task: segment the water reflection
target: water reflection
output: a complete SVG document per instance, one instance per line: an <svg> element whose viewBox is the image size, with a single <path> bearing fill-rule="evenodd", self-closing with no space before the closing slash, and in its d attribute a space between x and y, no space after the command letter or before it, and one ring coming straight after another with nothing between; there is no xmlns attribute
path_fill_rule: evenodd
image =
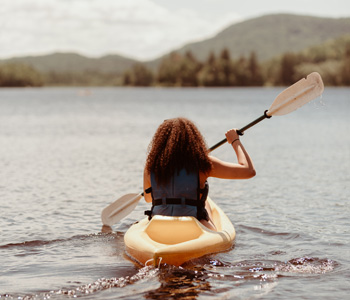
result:
<svg viewBox="0 0 350 300"><path fill-rule="evenodd" d="M145 298L150 299L197 299L198 295L203 292L211 290L211 286L207 280L208 276L203 272L195 270L191 270L179 268L170 269L168 268L163 268L159 274L160 287L155 290L149 291L145 296Z"/></svg>

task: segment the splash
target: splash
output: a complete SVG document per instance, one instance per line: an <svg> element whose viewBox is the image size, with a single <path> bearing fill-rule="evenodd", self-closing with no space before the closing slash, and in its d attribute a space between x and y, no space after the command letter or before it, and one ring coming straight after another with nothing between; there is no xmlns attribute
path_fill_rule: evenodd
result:
<svg viewBox="0 0 350 300"><path fill-rule="evenodd" d="M166 266L162 265L158 269L150 266L140 268L135 275L116 278L100 278L94 282L76 287L72 289L62 289L34 295L26 295L21 297L10 295L0 295L0 299L13 299L30 300L55 298L55 296L66 298L76 298L89 295L95 298L99 298L98 293L108 289L117 288L122 288L139 282L157 277L161 284L158 288L148 291L147 295L151 297L163 297L168 294L175 293L184 297L195 297L202 293L210 295L220 295L225 298L240 297L247 295L252 299L267 294L279 283L279 279L290 276L295 276L287 274L295 274L299 276L314 274L322 274L333 271L336 267L337 263L329 259L323 259L312 257L304 257L294 258L284 262L272 260L246 261L237 262L233 264L208 257L204 260L193 262L185 267ZM232 283L240 289L231 289ZM219 284L220 288L216 288L216 284Z"/></svg>
<svg viewBox="0 0 350 300"><path fill-rule="evenodd" d="M300 257L302 258L296 258L288 261L288 262L276 266L275 271L285 272L292 273L317 274L322 274L327 273L333 271L336 265L335 262L329 259L323 259L308 257Z"/></svg>
<svg viewBox="0 0 350 300"><path fill-rule="evenodd" d="M327 258L323 259L315 257L302 257L296 258L284 262L267 260L261 261L244 261L233 264L226 263L216 260L211 260L210 263L205 267L213 274L209 274L210 277L215 277L215 271L221 268L220 275L221 277L223 273L222 269L231 270L225 277L229 277L232 280L244 280L257 279L261 281L276 281L281 275L286 276L286 273L309 274L324 274L332 271L337 267L337 263Z"/></svg>
<svg viewBox="0 0 350 300"><path fill-rule="evenodd" d="M45 293L35 295L15 296L6 294L4 295L0 295L0 299L13 299L26 300L45 299L49 299L56 295L61 295L74 298L80 297L84 295L94 294L101 291L112 288L121 288L126 286L148 278L152 278L158 275L159 269L151 267L144 267L138 271L138 273L132 276L129 276L117 278L102 278L95 281L95 282L80 286L74 289L62 289Z"/></svg>
<svg viewBox="0 0 350 300"><path fill-rule="evenodd" d="M99 279L93 283L81 286L75 289L71 290L67 290L51 291L50 294L54 294L58 295L62 294L75 297L81 295L92 294L102 290L113 288L120 288L137 282L144 279L151 278L155 277L158 273L158 269L151 267L144 267L138 271L138 273L130 277L130 276L123 277L117 278L112 278L108 279L104 278Z"/></svg>

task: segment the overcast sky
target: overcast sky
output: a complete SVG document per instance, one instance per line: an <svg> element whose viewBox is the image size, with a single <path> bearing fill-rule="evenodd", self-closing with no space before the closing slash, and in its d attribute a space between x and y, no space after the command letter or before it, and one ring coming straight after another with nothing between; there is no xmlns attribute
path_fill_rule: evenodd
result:
<svg viewBox="0 0 350 300"><path fill-rule="evenodd" d="M290 13L326 17L350 17L350 0L287 0L245 0L241 1L227 0L0 0L0 58L7 58L15 56L49 54L57 51L66 52L75 52L92 57L97 57L109 54L117 54L141 60L150 60L182 46L187 43L210 37L231 24L255 17L272 13Z"/></svg>

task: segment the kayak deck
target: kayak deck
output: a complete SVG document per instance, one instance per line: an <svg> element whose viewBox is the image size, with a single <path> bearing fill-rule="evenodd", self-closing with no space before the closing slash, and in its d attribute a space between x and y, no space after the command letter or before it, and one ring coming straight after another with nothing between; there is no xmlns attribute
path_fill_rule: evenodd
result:
<svg viewBox="0 0 350 300"><path fill-rule="evenodd" d="M235 231L231 222L223 211L208 197L207 201L211 208L213 221L218 231L210 230L193 217L186 217L154 216L150 222L147 217L130 227L124 237L126 252L130 257L143 265L151 264L157 266L161 263L179 266L188 261L202 256L227 250L231 248L234 242L235 236Z"/></svg>

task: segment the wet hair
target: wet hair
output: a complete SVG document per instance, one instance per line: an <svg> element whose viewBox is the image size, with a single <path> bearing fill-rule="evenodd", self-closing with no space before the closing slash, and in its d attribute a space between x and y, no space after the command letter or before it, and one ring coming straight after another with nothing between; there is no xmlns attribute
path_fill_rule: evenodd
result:
<svg viewBox="0 0 350 300"><path fill-rule="evenodd" d="M153 172L155 174L155 178L158 184L166 184L174 174L184 168L185 168L187 172L199 172L206 173L210 171L212 167L212 164L208 156L209 151L202 135L193 122L185 118L176 118L166 120L159 126L148 148L148 156L146 162L146 169L149 173Z"/></svg>

